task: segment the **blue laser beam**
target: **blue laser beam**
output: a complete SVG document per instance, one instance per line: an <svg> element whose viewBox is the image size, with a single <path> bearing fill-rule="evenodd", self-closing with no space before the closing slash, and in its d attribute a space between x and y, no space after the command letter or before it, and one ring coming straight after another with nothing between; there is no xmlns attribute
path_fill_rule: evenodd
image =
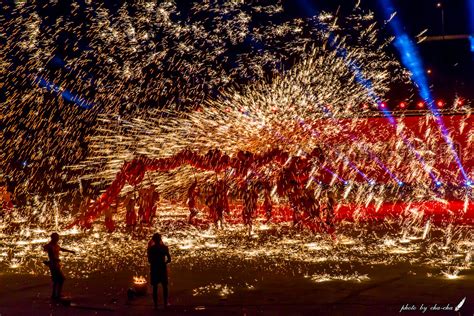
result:
<svg viewBox="0 0 474 316"><path fill-rule="evenodd" d="M469 20L469 32L470 36L469 37L470 45L470 49L473 54L474 52L474 0L467 0Z"/></svg>
<svg viewBox="0 0 474 316"><path fill-rule="evenodd" d="M410 71L412 80L418 88L420 95L427 105L434 117L435 121L439 127L442 136L449 148L457 165L465 180L468 181L469 179L456 150L452 140L440 114L436 106L430 90L428 80L424 70L423 64L417 48L415 44L404 30L400 21L396 15L395 17L395 10L391 1L392 0L380 0L386 17L390 25L395 36L394 44L395 48L399 51L403 65Z"/></svg>
<svg viewBox="0 0 474 316"><path fill-rule="evenodd" d="M246 117L252 119L255 123L258 119L258 115L253 115L251 114L253 113L248 110L244 110L246 111L241 111L241 114ZM276 135L280 140L284 141L288 141L288 138L283 135L281 135L278 131L274 132L273 129L269 129L264 125L265 128L269 130L269 132ZM327 167L323 167L324 171L325 170L334 176L346 185L348 182L332 171L328 168ZM306 124L303 118L298 118L297 120L299 124L303 126L306 125ZM315 137L314 133L318 133L316 131L312 130L311 136ZM300 148L300 150L305 151ZM318 183L320 183L319 180Z"/></svg>
<svg viewBox="0 0 474 316"><path fill-rule="evenodd" d="M336 150L332 148L323 142L322 141L322 145L329 148L334 150L334 151L338 157L343 157L346 164L350 167L360 175L367 181L370 183L372 180L353 163L351 162L347 156ZM304 119L300 118L299 117L298 122L304 129L311 131L311 136L317 138L319 137L319 133L316 131L314 129L310 124L306 123ZM331 114L333 113L327 108L327 107L323 107L326 108L328 112L326 113Z"/></svg>
<svg viewBox="0 0 474 316"><path fill-rule="evenodd" d="M337 174L326 167L323 167L324 170L331 174L339 180L345 184L349 183L348 182L342 178Z"/></svg>
<svg viewBox="0 0 474 316"><path fill-rule="evenodd" d="M366 175L366 174L359 169L358 170L357 166L348 159L347 156L344 156L344 158L345 162L368 182L371 183L375 181L371 179Z"/></svg>
<svg viewBox="0 0 474 316"><path fill-rule="evenodd" d="M64 99L75 104L84 109L91 109L93 106L93 104L88 102L88 101L74 94L68 90L66 89L62 89L58 86L53 83L48 81L42 77L39 76L33 81L41 87L51 92L57 93L59 95Z"/></svg>
<svg viewBox="0 0 474 316"><path fill-rule="evenodd" d="M366 89L369 96L378 106L380 110L391 124L396 127L396 122L388 109L383 106L383 103L378 95L374 91L373 86L371 81L365 77L360 66L358 66L356 62L348 59L346 50L338 44L333 34L329 32L329 38L328 42L331 48L335 50L338 56L343 59L350 70L354 73L357 84L358 83ZM428 168L424 160L407 138L401 135L403 141L411 151L413 151L416 157L422 165L423 169L429 174L433 181L437 181L436 177ZM415 64L417 73L415 74L419 76L424 76L422 70L423 68L419 58L414 58L409 52L402 57L402 62ZM413 43L409 40L408 36L402 36L400 41L396 42L396 46L401 47L405 46L409 44L415 48ZM422 94L430 93L429 89L423 88ZM397 179L397 183L401 184L402 182ZM428 86L426 81L424 88ZM459 160L458 165L462 167ZM397 30L401 30L401 28L397 28ZM431 102L432 106L435 102ZM415 63L420 63L419 65Z"/></svg>
<svg viewBox="0 0 474 316"><path fill-rule="evenodd" d="M351 134L350 133L350 137L359 148L360 149L368 153L373 160L393 179L399 184L403 182L391 172L389 168L380 160L374 152L364 146L360 146L360 140L355 135ZM324 106L325 111L329 116L332 121L336 124L340 125L340 123L335 119L334 115L330 110L330 109Z"/></svg>
<svg viewBox="0 0 474 316"><path fill-rule="evenodd" d="M365 77L362 71L360 66L358 66L356 62L348 59L347 55L347 51L336 42L334 35L330 32L329 40L328 42L331 48L335 49L338 56L344 60L346 64L349 68L355 75L356 81L365 88L369 96L378 106L381 111L392 126L396 129L397 124L394 118L388 109L384 107L380 97L374 91L372 83L369 79ZM435 181L438 179L436 177L427 166L426 162L416 150L410 141L404 136L400 135L403 141L407 146L415 155L418 160L422 166L423 170L428 173L432 180ZM397 183L403 183L398 179L396 179Z"/></svg>

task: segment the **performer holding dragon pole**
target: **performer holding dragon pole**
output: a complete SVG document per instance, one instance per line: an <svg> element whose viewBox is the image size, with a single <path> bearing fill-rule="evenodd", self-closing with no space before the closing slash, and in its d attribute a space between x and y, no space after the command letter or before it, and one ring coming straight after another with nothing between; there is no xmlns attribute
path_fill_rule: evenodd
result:
<svg viewBox="0 0 474 316"><path fill-rule="evenodd" d="M223 223L223 217L224 213L225 213L229 214L230 210L228 200L228 188L224 180L219 180L217 184L216 197L216 203L218 219L220 223L222 229Z"/></svg>
<svg viewBox="0 0 474 316"><path fill-rule="evenodd" d="M255 215L255 212L257 208L258 194L254 185L246 183L243 189L243 213L242 213L244 224L249 226L249 235L252 230L252 220Z"/></svg>
<svg viewBox="0 0 474 316"><path fill-rule="evenodd" d="M272 204L271 191L271 187L269 182L265 182L264 185L264 197L263 208L265 212L266 220L266 222L269 222L272 216L272 208L273 208Z"/></svg>
<svg viewBox="0 0 474 316"><path fill-rule="evenodd" d="M199 195L199 189L197 186L198 183L196 179L191 185L188 190L187 197L187 202L190 214L189 215L188 223L192 224L194 217L198 214L198 210L196 206L196 199Z"/></svg>

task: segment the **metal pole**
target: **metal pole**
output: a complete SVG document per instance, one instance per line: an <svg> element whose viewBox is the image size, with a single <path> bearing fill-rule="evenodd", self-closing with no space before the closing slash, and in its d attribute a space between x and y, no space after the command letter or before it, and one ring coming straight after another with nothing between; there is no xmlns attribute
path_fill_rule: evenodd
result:
<svg viewBox="0 0 474 316"><path fill-rule="evenodd" d="M442 30L442 34L444 40L445 34L445 24L444 11L444 7L442 7L441 10L441 14Z"/></svg>

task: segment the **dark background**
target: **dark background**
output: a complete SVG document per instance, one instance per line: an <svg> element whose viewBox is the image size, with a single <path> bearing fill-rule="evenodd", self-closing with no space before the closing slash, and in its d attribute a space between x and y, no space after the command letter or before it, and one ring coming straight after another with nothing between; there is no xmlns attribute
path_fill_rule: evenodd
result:
<svg viewBox="0 0 474 316"><path fill-rule="evenodd" d="M470 51L470 45L467 39L460 40L430 41L421 42L418 46L426 69L431 71L429 77L435 97L440 95L451 99L456 93L463 97L470 98L474 96L474 82L472 74L474 67L474 53ZM437 3L441 3L444 11L444 27L446 35L470 34L470 19L469 0L446 0L442 1L430 0L393 0L392 2L407 33L413 38L427 28L426 36L438 36L442 35L441 9L437 7ZM283 0L284 12L272 19L279 20L292 19L298 17L309 17L317 14L322 11L339 12L343 14L352 10L356 1L350 0ZM53 4L49 1L40 0L36 1L26 1L36 4L38 12L44 18L46 23L53 23L58 16L64 16L70 13L72 0L58 0ZM381 0L361 0L360 7L374 11L377 19L383 24L384 18ZM133 0L107 0L102 2L112 13L125 3L133 3ZM175 0L184 17L194 1L186 0ZM7 16L9 7L15 6L15 0L6 0L4 7ZM255 1L248 1L249 5L256 4L270 4L276 2L268 0ZM217 6L225 1L219 0L209 1ZM393 35L388 27L385 31L387 35ZM84 0L73 1L84 5ZM404 93L395 87L397 94Z"/></svg>

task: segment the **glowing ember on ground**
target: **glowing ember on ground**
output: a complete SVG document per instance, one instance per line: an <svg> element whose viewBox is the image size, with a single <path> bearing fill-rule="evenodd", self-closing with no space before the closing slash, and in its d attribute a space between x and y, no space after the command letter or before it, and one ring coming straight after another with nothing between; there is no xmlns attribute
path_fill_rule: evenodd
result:
<svg viewBox="0 0 474 316"><path fill-rule="evenodd" d="M367 225L363 222L340 222L337 227L338 235L335 241L326 234L292 228L290 223L265 224L269 229L263 230L256 229L252 238L248 237L247 228L240 224L227 225L225 230L217 230L211 226L200 228L185 224L188 212L185 207L165 205L163 210L174 209L160 217L160 221L151 227L144 227L132 234L122 227L112 234L107 233L100 222L89 232L75 231L59 231L63 243L78 253L74 256L66 254L63 258L68 274L74 277L86 276L96 272L128 270L135 274L139 271L148 274L148 264L144 256L148 238L156 231L162 232L170 249L175 263L198 261L200 266L211 266L217 262L235 261L235 269L244 268L249 262L265 262L263 269L270 271L274 270L293 271L293 266L284 264L287 261L309 265L350 263L364 266L376 264L393 265L407 262L414 266L431 270L436 274L455 266L471 269L472 263L473 232L470 226L456 226L450 231L441 226L431 225L429 237L414 239L407 244L400 242L400 232L394 222L392 228L387 228L385 223ZM18 273L49 274L42 262L46 257L40 242L48 239L50 228L33 225L29 227L23 224L20 232L13 234L0 236L0 268L7 273ZM411 227L418 228L418 236L422 237L424 225ZM447 235L451 236L449 244L446 248ZM346 271L341 271L341 276L348 275ZM338 272L330 275L337 278Z"/></svg>
<svg viewBox="0 0 474 316"><path fill-rule="evenodd" d="M213 284L215 283L200 287L199 288L193 289L193 295L196 296L200 295L216 293L220 296L222 297L226 297L234 293L233 289L227 285L225 284Z"/></svg>
<svg viewBox="0 0 474 316"><path fill-rule="evenodd" d="M147 280L142 276L134 276L133 279L133 283L136 285L140 285L138 286L145 284L147 284Z"/></svg>
<svg viewBox="0 0 474 316"><path fill-rule="evenodd" d="M349 275L328 275L330 274L314 275L308 276L313 282L317 282L318 283L322 282L335 281L351 281L360 282L365 281L370 279L367 275L359 275L356 271L356 273Z"/></svg>

